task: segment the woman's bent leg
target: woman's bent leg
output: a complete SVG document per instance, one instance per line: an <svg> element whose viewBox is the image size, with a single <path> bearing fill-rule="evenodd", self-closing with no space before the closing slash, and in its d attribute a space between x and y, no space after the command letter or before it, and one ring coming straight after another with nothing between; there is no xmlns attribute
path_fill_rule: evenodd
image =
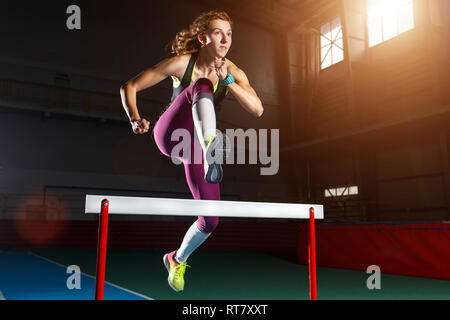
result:
<svg viewBox="0 0 450 320"><path fill-rule="evenodd" d="M194 129L195 130L192 107L194 102L198 102L202 98L206 97L212 93L212 83L207 79L202 78L197 80L177 97L155 125L154 132L155 141L161 152L167 156L171 157L173 149L180 141L172 141L172 133L178 129L184 129L189 133L191 141L191 148L190 153L183 153L177 156L183 163L185 169L186 179L194 199L199 200L220 200L220 189L219 184L210 184L205 181L204 162L202 143L202 138L195 139ZM185 262L191 253L205 241L218 225L218 217L204 217L200 216L188 230L179 249L176 252L175 260L181 263Z"/></svg>
<svg viewBox="0 0 450 320"><path fill-rule="evenodd" d="M197 220L191 226L186 234L180 247L176 253L176 259L181 263L186 262L191 253L199 247L210 235L216 228L219 221L219 217L209 217L199 216ZM203 164L185 163L184 165L187 182L192 194L196 200L220 200L220 189L219 184L209 184L204 179L204 173ZM196 145L193 149L197 152L202 152ZM194 153L191 157L195 157ZM197 140L195 143L199 143Z"/></svg>

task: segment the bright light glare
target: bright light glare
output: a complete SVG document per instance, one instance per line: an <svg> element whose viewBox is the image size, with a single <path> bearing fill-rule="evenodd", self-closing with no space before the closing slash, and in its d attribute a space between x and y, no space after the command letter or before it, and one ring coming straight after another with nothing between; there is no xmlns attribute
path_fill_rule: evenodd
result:
<svg viewBox="0 0 450 320"><path fill-rule="evenodd" d="M371 47L385 41L395 37L402 33L414 28L414 19L413 0L367 0L367 12L369 36L369 46Z"/></svg>

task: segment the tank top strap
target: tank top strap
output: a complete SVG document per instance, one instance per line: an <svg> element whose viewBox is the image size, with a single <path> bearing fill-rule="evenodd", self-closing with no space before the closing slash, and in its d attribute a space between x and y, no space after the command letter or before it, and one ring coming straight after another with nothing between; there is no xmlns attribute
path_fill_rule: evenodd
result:
<svg viewBox="0 0 450 320"><path fill-rule="evenodd" d="M185 72L183 78L181 82L181 86L184 88L188 87L190 85L191 81L192 73L193 75L194 66L196 62L198 56L198 52L194 52L196 53L192 53L192 54Z"/></svg>

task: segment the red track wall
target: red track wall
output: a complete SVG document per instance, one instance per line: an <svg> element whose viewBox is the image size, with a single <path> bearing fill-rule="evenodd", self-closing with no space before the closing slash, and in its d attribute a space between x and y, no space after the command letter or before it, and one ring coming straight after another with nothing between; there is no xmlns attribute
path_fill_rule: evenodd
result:
<svg viewBox="0 0 450 320"><path fill-rule="evenodd" d="M57 248L96 248L98 225L98 221L73 221L67 220L55 221L33 220L0 220L0 246L10 246L14 248L52 247ZM222 220L213 235L202 245L201 249L247 250L264 251L291 251L295 253L297 246L297 234L298 224L291 222L258 222L254 221L232 222ZM185 233L195 219L190 222L175 221L171 222L129 221L110 221L108 228L108 248L162 248L173 249L180 245Z"/></svg>
<svg viewBox="0 0 450 320"><path fill-rule="evenodd" d="M450 224L442 223L426 224L382 225L366 225L316 226L316 240L317 266L361 270L366 271L369 265L378 265L383 273L432 278L445 279L450 280ZM307 225L300 225L299 232L298 260L300 264L307 264Z"/></svg>
<svg viewBox="0 0 450 320"><path fill-rule="evenodd" d="M324 225L316 225L317 266L361 270L366 270L369 265L378 265L384 273L443 279L450 280L450 224L440 223L429 224L328 226ZM298 262L307 265L307 243L308 229L306 224L299 225L293 222L230 222L222 220L214 234L202 245L201 249L250 250L267 252L284 251L298 251ZM0 247L10 246L16 248L50 247L61 248L96 248L98 223L93 221L0 220ZM108 248L152 248L171 249L178 246L191 222L150 222L110 221L108 232Z"/></svg>

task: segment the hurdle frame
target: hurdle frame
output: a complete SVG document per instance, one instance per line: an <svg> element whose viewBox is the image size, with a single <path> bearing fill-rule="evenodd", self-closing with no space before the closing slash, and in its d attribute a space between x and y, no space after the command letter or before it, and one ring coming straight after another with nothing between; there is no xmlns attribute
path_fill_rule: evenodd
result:
<svg viewBox="0 0 450 320"><path fill-rule="evenodd" d="M107 197L101 201L98 222L97 254L96 263L96 273L95 300L104 300L104 288L106 264L107 243L108 221L110 202ZM311 206L309 209L309 220L308 255L309 294L310 300L317 300L317 287L316 264L316 254L315 231L315 219L316 219L313 205L306 205ZM86 209L87 205L88 195L86 195ZM87 208L85 212L87 213Z"/></svg>

